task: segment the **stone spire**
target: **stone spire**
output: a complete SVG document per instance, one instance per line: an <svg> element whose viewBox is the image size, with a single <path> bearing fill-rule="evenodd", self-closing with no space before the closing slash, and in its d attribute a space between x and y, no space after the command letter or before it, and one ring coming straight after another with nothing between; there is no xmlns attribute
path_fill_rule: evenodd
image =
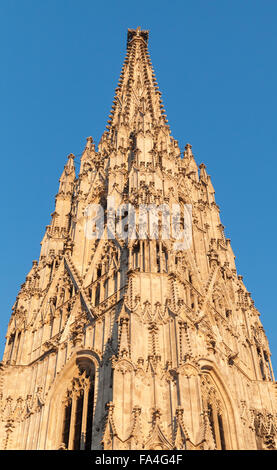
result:
<svg viewBox="0 0 277 470"><path fill-rule="evenodd" d="M51 221L50 225L46 226L46 232L41 243L41 250L40 261L51 258L51 260L56 256L60 256L62 252L69 233L71 222L72 201L76 176L75 173L75 168L74 161L75 157L72 153L68 155L67 162L62 172L59 182L59 189L55 199L55 209L51 216Z"/></svg>
<svg viewBox="0 0 277 470"><path fill-rule="evenodd" d="M147 45L148 41L148 31L142 31L139 27L135 30L129 29L127 37L127 52L120 76L108 122L107 128L110 136L114 135L122 128L126 130L130 133L133 132L151 130L153 126L161 125L167 128L167 121L159 89L157 83L150 58Z"/></svg>
<svg viewBox="0 0 277 470"><path fill-rule="evenodd" d="M156 450L188 449L277 449L276 385L271 364L269 346L257 309L236 268L230 241L225 235L212 183L204 164L197 165L191 145L187 144L182 155L177 141L171 136L148 51L148 31L128 29L127 52L107 127L96 150L92 137L88 137L81 158L79 176L75 176L74 155L70 154L61 176L52 219L43 238L39 263L35 260L16 299L8 327L5 354L0 369L0 448L11 449L133 449ZM149 222L157 207L170 221L168 229L162 227L162 217L158 216L153 227ZM110 212L114 214L114 227L119 228L112 237L107 236ZM96 221L101 219L102 228L94 239L91 235ZM174 234L177 225L183 235L181 242ZM100 209L95 219L91 215L92 208Z"/></svg>
<svg viewBox="0 0 277 470"><path fill-rule="evenodd" d="M59 194L68 195L72 197L73 188L75 179L75 168L74 161L75 157L72 153L67 156L68 160L65 166L59 181L60 183L59 190Z"/></svg>

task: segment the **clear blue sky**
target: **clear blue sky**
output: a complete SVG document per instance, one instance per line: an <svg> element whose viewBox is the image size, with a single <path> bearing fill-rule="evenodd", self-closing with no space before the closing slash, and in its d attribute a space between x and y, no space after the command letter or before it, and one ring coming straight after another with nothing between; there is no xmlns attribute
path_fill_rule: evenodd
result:
<svg viewBox="0 0 277 470"><path fill-rule="evenodd" d="M1 310L0 335L1 355L12 304L33 260L38 258L41 240L54 208L54 197L58 188L58 180L69 153L81 154L88 135L98 141L105 127L125 53L127 28L141 27L150 30L149 48L173 135L182 147L188 142L192 144L197 163L204 162L213 182L226 234L230 238L236 257L237 267L254 299L270 342L274 366L277 373L276 254L276 156L277 64L276 60L277 32L277 0L212 0L132 1L46 0L0 0L0 97L0 135L2 170L1 199L2 228L1 233Z"/></svg>

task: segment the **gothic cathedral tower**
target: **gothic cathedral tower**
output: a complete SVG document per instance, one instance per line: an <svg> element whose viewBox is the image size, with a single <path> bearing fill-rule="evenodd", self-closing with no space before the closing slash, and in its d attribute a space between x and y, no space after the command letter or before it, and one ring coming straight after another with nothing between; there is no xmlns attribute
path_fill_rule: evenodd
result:
<svg viewBox="0 0 277 470"><path fill-rule="evenodd" d="M252 299L236 269L230 239L225 238L212 183L204 164L197 167L190 144L182 153L171 135L147 48L148 31L128 30L126 55L107 126L97 149L89 136L82 156L79 175L75 176L74 155L70 154L61 177L54 211L42 241L39 261L34 261L12 309L3 361L0 365L0 449L11 449L275 449L277 445L276 390L267 338ZM164 220L170 220L170 229L174 224L176 207L180 207L178 225L187 243L176 242L172 232L164 234ZM153 232L150 220L156 207L159 211Z"/></svg>

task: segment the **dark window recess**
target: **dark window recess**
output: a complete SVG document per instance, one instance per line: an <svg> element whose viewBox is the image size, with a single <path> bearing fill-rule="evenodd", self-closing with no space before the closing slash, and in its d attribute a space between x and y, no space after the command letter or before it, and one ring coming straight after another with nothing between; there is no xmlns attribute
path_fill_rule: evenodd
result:
<svg viewBox="0 0 277 470"><path fill-rule="evenodd" d="M62 441L64 444L66 448L68 448L69 438L70 427L71 413L72 406L71 401L65 406L64 417L63 428Z"/></svg>
<svg viewBox="0 0 277 470"><path fill-rule="evenodd" d="M215 430L215 428L213 416L213 410L211 405L209 403L208 408L208 415L211 427L214 440L215 444L216 443Z"/></svg>
<svg viewBox="0 0 277 470"><path fill-rule="evenodd" d="M223 422L222 417L219 413L218 416L218 422L219 430L221 445L221 450L225 450L226 449L224 433Z"/></svg>
<svg viewBox="0 0 277 470"><path fill-rule="evenodd" d="M83 389L80 393L80 395L77 399L76 409L75 420L74 439L73 446L73 450L77 450L80 449L81 439L82 416L83 406Z"/></svg>
<svg viewBox="0 0 277 470"><path fill-rule="evenodd" d="M100 297L100 284L98 283L96 288L95 297L95 306L99 305Z"/></svg>
<svg viewBox="0 0 277 470"><path fill-rule="evenodd" d="M85 450L91 450L92 438L92 433L93 415L94 395L94 382L91 382L88 398L88 403L87 418L86 429Z"/></svg>

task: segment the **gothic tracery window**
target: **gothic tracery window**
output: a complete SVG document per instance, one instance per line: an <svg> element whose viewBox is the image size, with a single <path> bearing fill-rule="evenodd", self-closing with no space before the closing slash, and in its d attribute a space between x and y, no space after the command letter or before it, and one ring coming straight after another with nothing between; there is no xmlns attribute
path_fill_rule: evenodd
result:
<svg viewBox="0 0 277 470"><path fill-rule="evenodd" d="M222 401L214 385L208 376L204 374L201 385L202 390L203 406L207 413L214 441L215 447L218 450L226 450L226 440L225 419L224 415L226 414Z"/></svg>
<svg viewBox="0 0 277 470"><path fill-rule="evenodd" d="M89 362L79 368L79 372L76 377L73 378L71 386L67 391L65 399L63 402L63 416L62 441L62 447L71 450L90 450L92 442L93 409L94 405L95 370L93 363Z"/></svg>

